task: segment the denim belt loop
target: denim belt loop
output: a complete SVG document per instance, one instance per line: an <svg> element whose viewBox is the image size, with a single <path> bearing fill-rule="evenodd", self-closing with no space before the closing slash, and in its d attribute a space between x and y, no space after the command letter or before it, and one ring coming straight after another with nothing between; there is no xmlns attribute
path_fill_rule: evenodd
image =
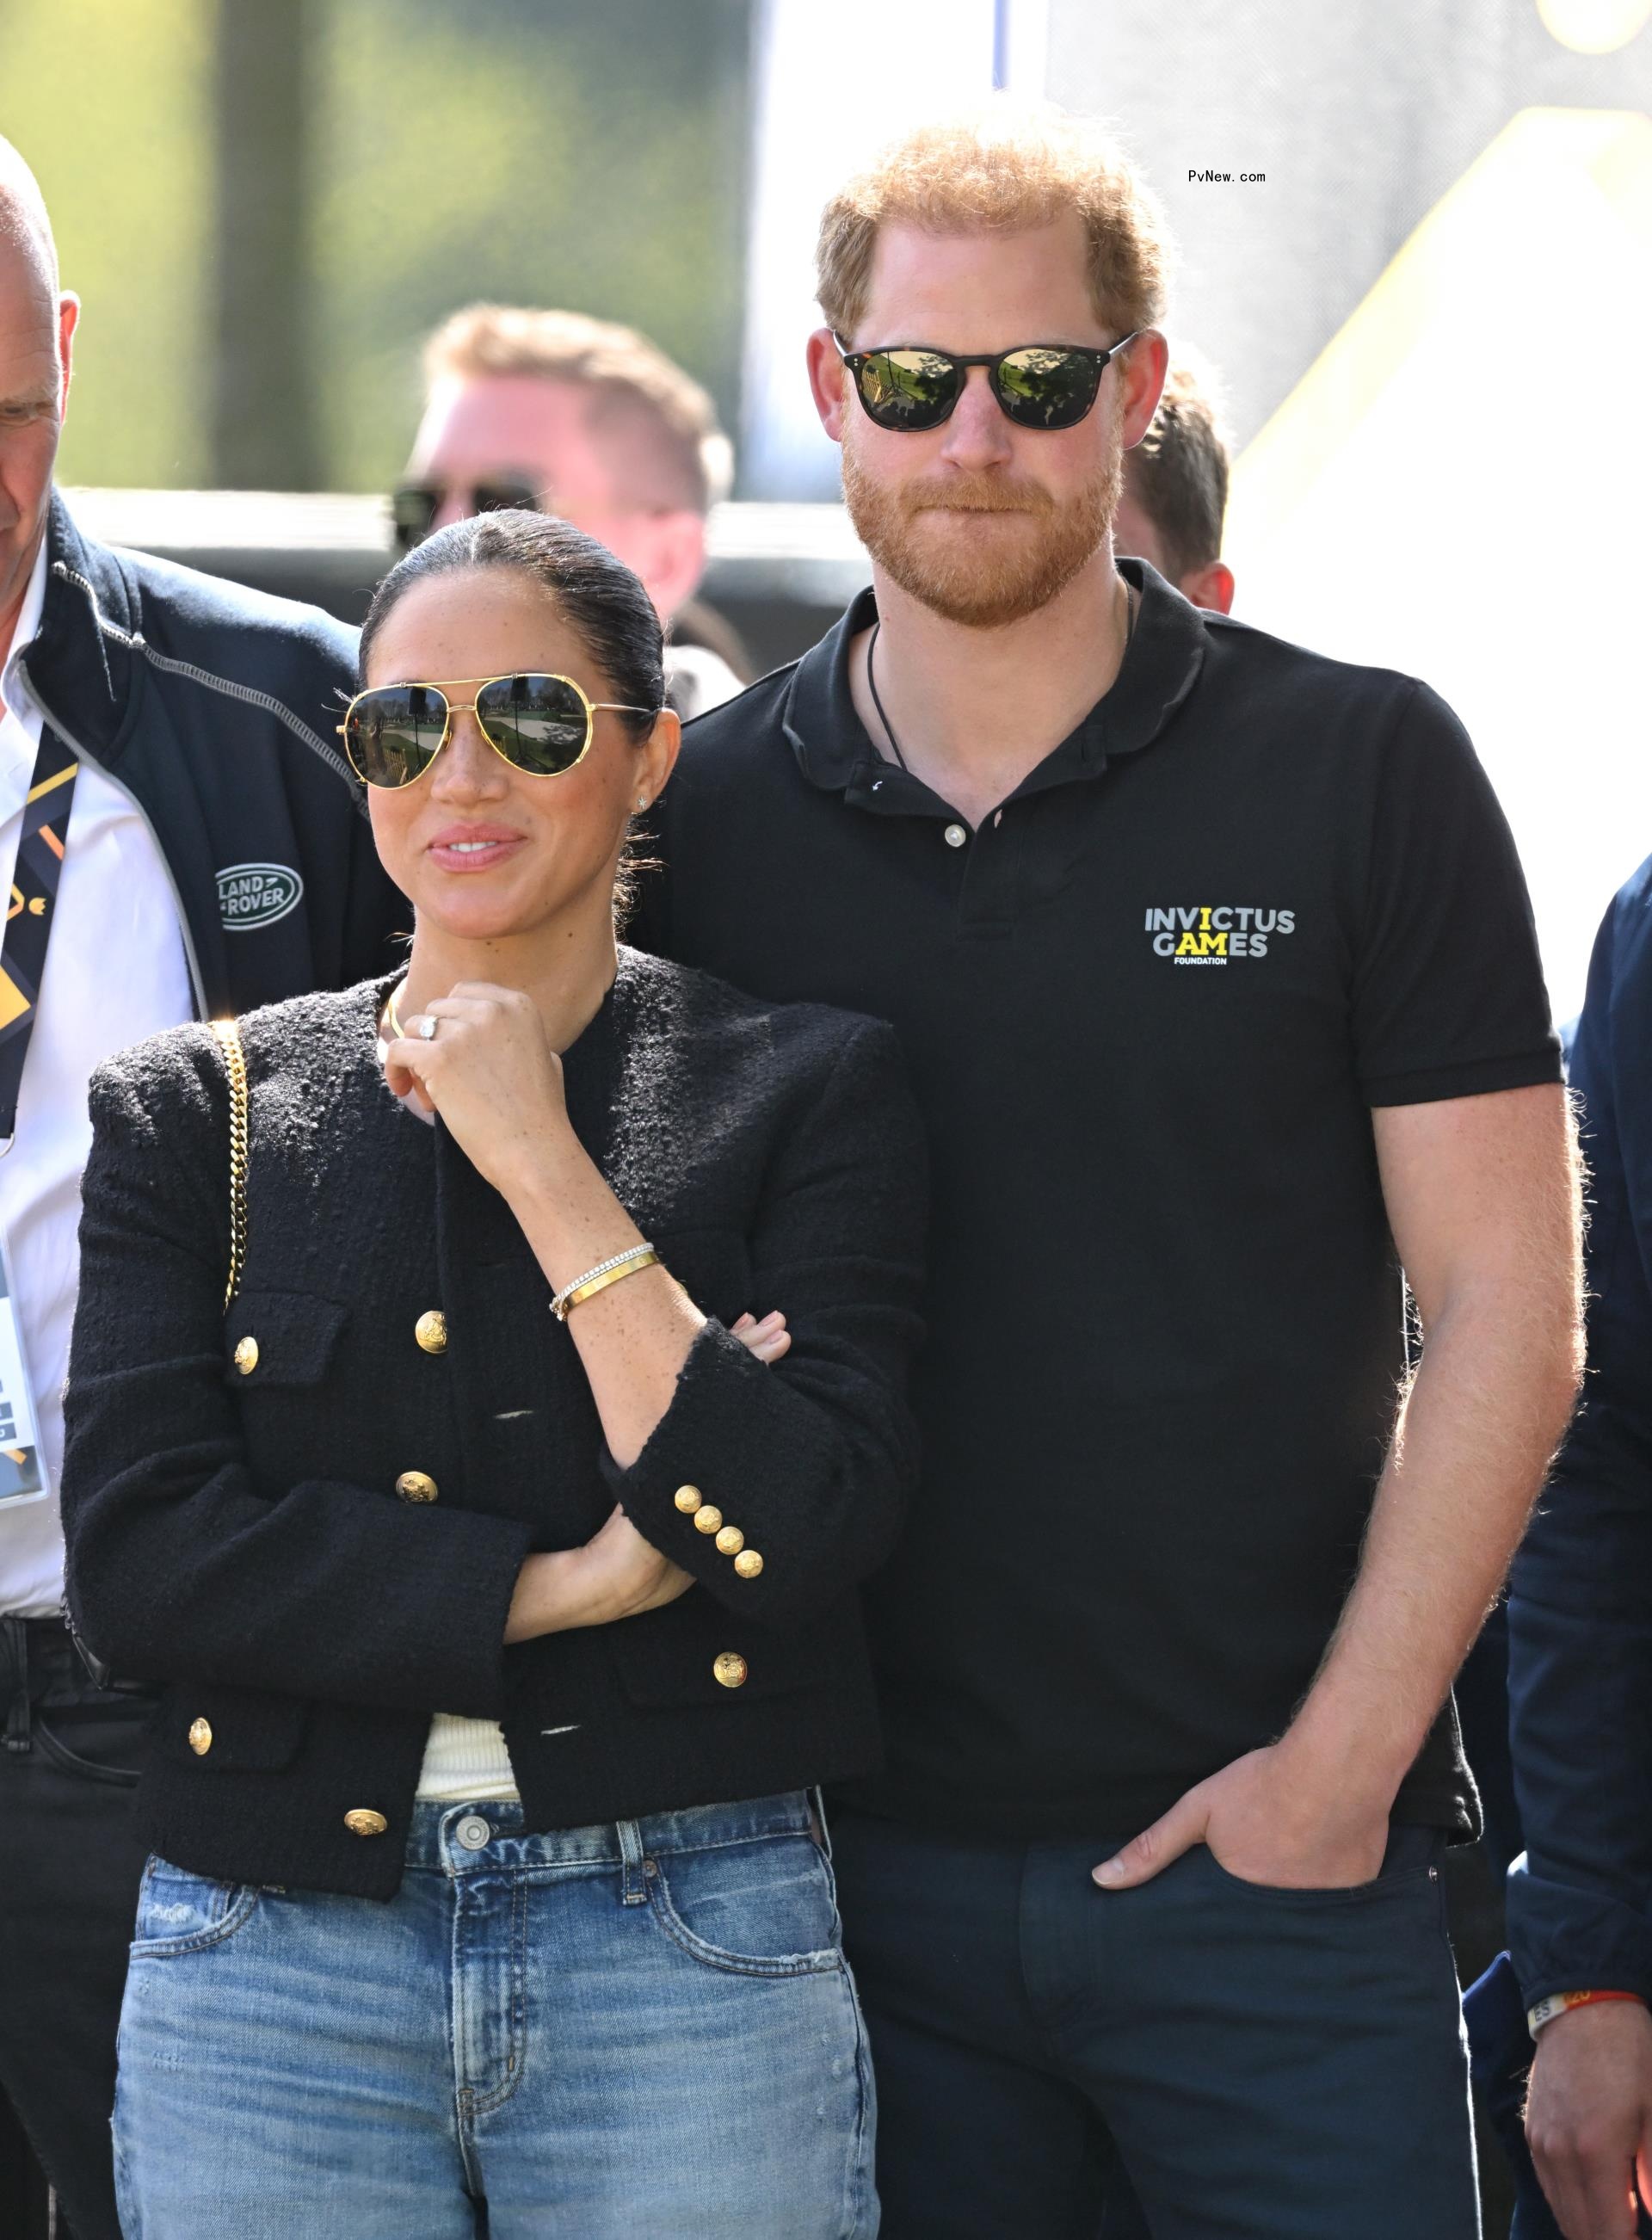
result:
<svg viewBox="0 0 1652 2240"><path fill-rule="evenodd" d="M829 1865L834 1861L829 1826L823 1789L817 1784L808 1792L817 1826L820 1846Z"/></svg>
<svg viewBox="0 0 1652 2240"><path fill-rule="evenodd" d="M643 1850L640 1827L636 1820L627 1819L616 1823L620 1847L622 1867L623 1903L628 1906L646 1903L648 1896L644 1877Z"/></svg>

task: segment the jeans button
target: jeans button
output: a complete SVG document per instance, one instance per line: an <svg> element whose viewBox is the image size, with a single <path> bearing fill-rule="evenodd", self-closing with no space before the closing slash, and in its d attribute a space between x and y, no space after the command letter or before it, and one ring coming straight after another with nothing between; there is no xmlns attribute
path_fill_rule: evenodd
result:
<svg viewBox="0 0 1652 2240"><path fill-rule="evenodd" d="M480 1815L467 1815L457 1823L455 1832L458 1842L466 1848L473 1850L479 1850L486 1845L490 1839L491 1831L489 1824Z"/></svg>

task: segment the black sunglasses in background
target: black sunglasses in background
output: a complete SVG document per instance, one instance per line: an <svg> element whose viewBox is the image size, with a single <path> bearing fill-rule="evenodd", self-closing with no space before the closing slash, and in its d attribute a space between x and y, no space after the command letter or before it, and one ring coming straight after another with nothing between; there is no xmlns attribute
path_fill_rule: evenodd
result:
<svg viewBox="0 0 1652 2240"><path fill-rule="evenodd" d="M1004 415L1017 426L1049 431L1070 428L1082 420L1093 407L1107 363L1137 337L1138 330L1106 350L1053 343L1027 344L994 354L956 355L917 344L850 353L833 337L869 417L882 429L914 432L932 430L948 420L962 395L969 367L984 366L995 397Z"/></svg>
<svg viewBox="0 0 1652 2240"><path fill-rule="evenodd" d="M393 533L396 548L403 553L412 550L431 533L436 513L450 497L457 497L467 517L504 510L540 510L538 490L533 483L520 477L499 477L479 481L469 487L453 487L436 484L406 483L397 487L391 497Z"/></svg>

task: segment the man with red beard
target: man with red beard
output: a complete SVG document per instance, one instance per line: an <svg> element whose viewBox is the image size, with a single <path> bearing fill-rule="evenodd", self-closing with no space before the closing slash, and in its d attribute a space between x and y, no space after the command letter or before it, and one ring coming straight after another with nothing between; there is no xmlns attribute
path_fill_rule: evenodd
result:
<svg viewBox="0 0 1652 2240"><path fill-rule="evenodd" d="M1322 659L1193 605L1110 541L1124 453L1149 427L1163 376L1161 231L1141 183L1099 133L1051 110L1000 106L911 132L834 198L823 217L810 377L875 581L820 647L699 723L667 798L644 938L768 995L829 999L895 1022L928 1116L935 1177L929 1345L916 1379L926 1462L909 1531L868 1600L888 1727L888 1769L835 1800L836 1849L849 1948L865 1997L881 2104L880 2180L890 2240L1091 2237L1120 2159L1159 2240L1466 2240L1478 2230L1466 2079L1438 1863L1478 1822L1449 1702L1452 1677L1502 1578L1575 1392L1577 1285L1574 1160L1527 898L1509 834L1462 728L1425 685ZM1407 1383L1400 1264L1426 1342Z"/></svg>

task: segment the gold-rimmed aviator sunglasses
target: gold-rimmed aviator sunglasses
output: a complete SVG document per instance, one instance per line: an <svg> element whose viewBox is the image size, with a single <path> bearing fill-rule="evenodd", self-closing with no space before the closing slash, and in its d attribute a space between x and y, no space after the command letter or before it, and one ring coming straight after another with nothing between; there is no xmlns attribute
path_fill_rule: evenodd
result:
<svg viewBox="0 0 1652 2240"><path fill-rule="evenodd" d="M414 682L368 689L352 698L337 729L353 770L369 787L400 789L422 779L450 736L455 715L471 711L489 744L514 769L536 777L563 776L583 759L593 741L595 713L607 711L655 717L660 710L618 703L593 702L576 681L563 675L527 672L502 677L449 680L453 685L476 687L472 703L453 703L441 685Z"/></svg>

